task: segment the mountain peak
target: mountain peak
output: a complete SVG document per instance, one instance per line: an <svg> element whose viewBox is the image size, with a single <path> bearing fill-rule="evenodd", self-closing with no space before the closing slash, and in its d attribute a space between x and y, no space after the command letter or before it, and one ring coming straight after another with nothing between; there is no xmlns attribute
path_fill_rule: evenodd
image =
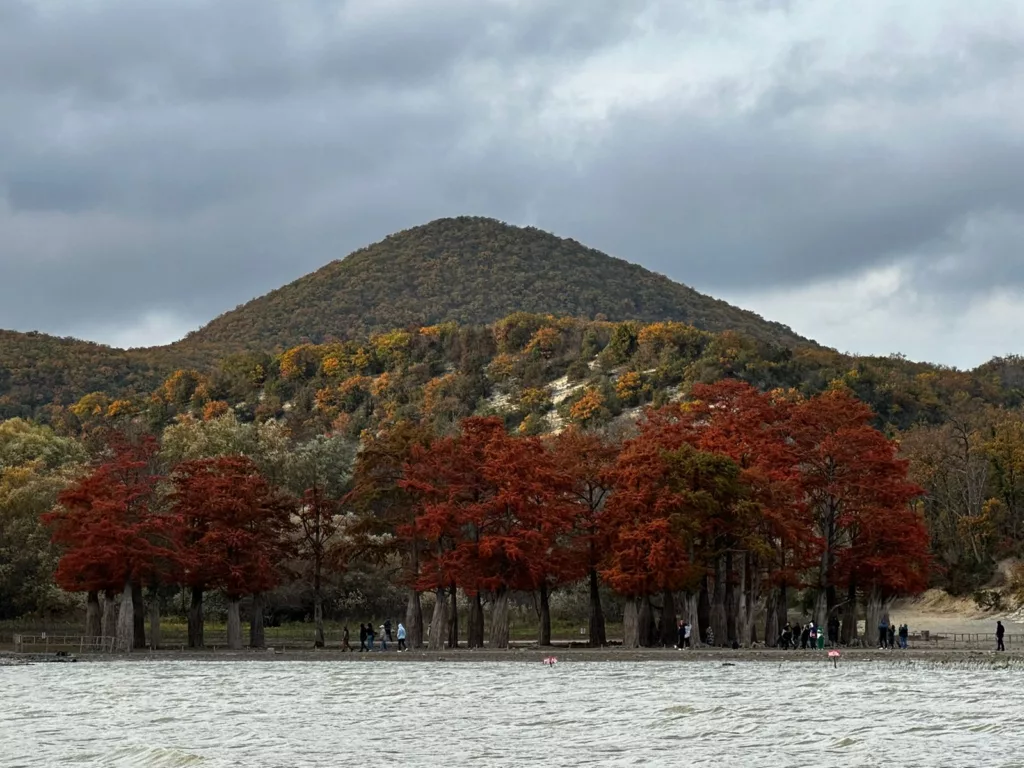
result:
<svg viewBox="0 0 1024 768"><path fill-rule="evenodd" d="M320 342L330 338L344 339L399 327L452 321L474 324L490 323L517 311L617 320L678 320L710 331L737 330L762 339L788 344L807 342L787 327L705 295L644 268L535 228L518 227L490 218L465 216L439 219L391 235L219 317L173 346L180 347L214 347L223 352L293 346L304 341Z"/></svg>

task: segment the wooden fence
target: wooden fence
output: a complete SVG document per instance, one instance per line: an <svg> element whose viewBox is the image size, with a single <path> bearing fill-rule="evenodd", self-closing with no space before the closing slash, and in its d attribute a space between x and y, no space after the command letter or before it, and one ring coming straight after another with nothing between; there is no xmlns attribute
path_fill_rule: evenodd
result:
<svg viewBox="0 0 1024 768"><path fill-rule="evenodd" d="M31 635L18 633L13 635L14 650L19 653L38 652L46 653L63 651L68 652L76 651L80 653L90 652L113 653L115 642L115 637L91 637L79 635L53 635L46 633Z"/></svg>

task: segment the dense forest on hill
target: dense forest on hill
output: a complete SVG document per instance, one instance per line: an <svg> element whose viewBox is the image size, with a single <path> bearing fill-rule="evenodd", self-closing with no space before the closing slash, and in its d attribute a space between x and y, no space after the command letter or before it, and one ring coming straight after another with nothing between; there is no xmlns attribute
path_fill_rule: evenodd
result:
<svg viewBox="0 0 1024 768"><path fill-rule="evenodd" d="M699 386L728 380L746 382L775 401L797 404L831 392L855 397L873 409L874 426L892 438L909 464L910 479L925 492L912 509L926 521L932 562L929 582L988 601L995 594L982 589L1001 560L1024 555L1024 414L1021 410L1021 360L998 359L970 373L889 358L854 358L813 346L791 347L729 331L714 333L679 322L612 322L518 312L489 325L440 324L371 334L367 339L298 345L280 351L231 354L209 368L177 368L161 378L156 367L136 369L116 350L64 342L45 348L52 354L81 350L84 361L70 370L87 382L101 359L123 386L93 391L69 403L53 402L33 408L35 423L12 418L0 424L0 558L13 566L0 572L0 592L16 612L60 611L72 604L54 588L51 576L59 550L47 542L40 515L52 506L62 488L85 471L91 456L100 456L106 435L121 433L156 435L162 456L191 461L237 453L255 460L272 479L288 476L295 456L330 449L342 463L353 455L373 457L383 436L407 433L417 440L457 435L466 417L497 417L509 434L527 437L562 432L571 426L619 446L635 434L646 407L689 407ZM371 605L398 599L382 587L372 564L336 577L331 586L334 606ZM300 581L272 598L292 610L304 611L308 594ZM373 495L367 508L370 519L394 501ZM344 494L348 469L338 464L337 494Z"/></svg>
<svg viewBox="0 0 1024 768"><path fill-rule="evenodd" d="M441 220L400 232L219 317L175 346L182 348L213 348L223 352L272 349L308 341L343 340L400 327L430 325L450 321L465 324L488 324L517 311L548 313L563 316L647 321L678 320L711 331L736 330L759 339L788 343L807 342L788 328L703 294L644 268L537 229L515 227L488 218L462 217Z"/></svg>

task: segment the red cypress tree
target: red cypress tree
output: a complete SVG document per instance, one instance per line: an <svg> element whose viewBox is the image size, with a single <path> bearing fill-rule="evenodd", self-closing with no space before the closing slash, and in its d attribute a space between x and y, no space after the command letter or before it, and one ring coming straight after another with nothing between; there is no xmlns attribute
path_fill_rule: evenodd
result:
<svg viewBox="0 0 1024 768"><path fill-rule="evenodd" d="M858 568L840 563L843 558L856 558L867 564L882 556L883 548L873 554L871 541L881 545L887 537L883 532L885 524L906 531L916 531L921 519L910 507L911 501L923 491L907 479L908 463L897 458L897 445L871 426L873 414L867 406L846 392L832 391L800 403L793 410L790 430L796 454L802 493L812 513L820 556L817 578L818 598L815 613L816 622L824 624L839 602L836 590L842 569L850 575L848 605L851 625L857 587L866 585L856 583Z"/></svg>
<svg viewBox="0 0 1024 768"><path fill-rule="evenodd" d="M229 602L228 639L230 647L241 648L239 601L245 596L270 590L280 582L285 559L294 551L289 535L294 529L294 505L266 482L250 458L230 456L183 462L172 474L173 489L171 499L181 537L180 554L186 584L192 587L193 603L189 617L190 646L202 646L202 599L204 591L211 588L223 590Z"/></svg>
<svg viewBox="0 0 1024 768"><path fill-rule="evenodd" d="M549 446L568 480L567 492L570 501L575 504L576 514L573 530L573 551L576 556L566 577L584 576L588 579L589 599L588 642L593 647L600 647L606 644L606 629L599 585L599 569L608 549L608 538L604 529L600 524L600 518L611 490L611 472L618 455L618 446L596 432L586 432L571 426L553 438Z"/></svg>
<svg viewBox="0 0 1024 768"><path fill-rule="evenodd" d="M109 602L119 590L123 593L118 631L118 646L123 650L144 646L141 598L141 584L174 567L175 554L170 545L171 533L169 521L153 511L154 493L160 478L153 472L153 461L157 451L156 441L150 435L132 443L122 435L116 434L110 438L111 458L58 496L58 509L43 518L51 526L53 541L65 548L55 574L57 584L70 591L104 591ZM103 626L102 631L107 635L114 631L113 626ZM87 626L87 634L95 634L95 626Z"/></svg>

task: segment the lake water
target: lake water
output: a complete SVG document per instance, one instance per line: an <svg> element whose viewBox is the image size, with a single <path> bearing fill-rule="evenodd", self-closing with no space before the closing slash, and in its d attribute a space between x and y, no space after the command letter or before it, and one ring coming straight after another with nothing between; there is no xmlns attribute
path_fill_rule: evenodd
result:
<svg viewBox="0 0 1024 768"><path fill-rule="evenodd" d="M1024 766L1024 672L1004 669L949 669L925 663L841 663L837 670L823 661L778 663L566 662L551 668L535 663L175 662L114 662L0 667L0 766L252 766L262 768L310 766L594 765L807 766Z"/></svg>

